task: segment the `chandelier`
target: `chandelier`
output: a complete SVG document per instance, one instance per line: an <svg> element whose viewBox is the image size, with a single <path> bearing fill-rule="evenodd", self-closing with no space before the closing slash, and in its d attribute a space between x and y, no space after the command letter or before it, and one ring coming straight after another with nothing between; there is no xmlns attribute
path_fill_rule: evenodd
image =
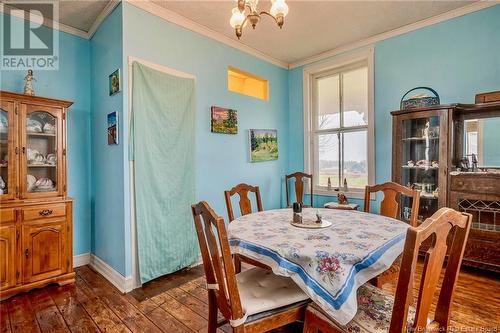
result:
<svg viewBox="0 0 500 333"><path fill-rule="evenodd" d="M274 19L277 24L281 29L284 23L284 18L288 13L288 6L284 0L271 0L271 7L270 12L262 11L258 11L257 7L259 0L235 0L237 3L237 7L233 8L230 24L235 30L236 35L239 40L242 35L242 30L249 21L254 29L261 19L261 15L267 15Z"/></svg>

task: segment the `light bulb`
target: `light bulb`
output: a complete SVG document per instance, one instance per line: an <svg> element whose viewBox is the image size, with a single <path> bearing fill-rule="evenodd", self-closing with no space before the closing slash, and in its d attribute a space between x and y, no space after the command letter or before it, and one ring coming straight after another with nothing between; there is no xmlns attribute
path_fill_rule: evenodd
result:
<svg viewBox="0 0 500 333"><path fill-rule="evenodd" d="M232 15L230 21L230 25L234 28L235 28L242 25L245 19L245 15L236 7L232 9Z"/></svg>
<svg viewBox="0 0 500 333"><path fill-rule="evenodd" d="M270 14L276 17L279 15L287 16L289 10L288 6L285 1L286 0L270 0L272 1L272 5L270 10Z"/></svg>

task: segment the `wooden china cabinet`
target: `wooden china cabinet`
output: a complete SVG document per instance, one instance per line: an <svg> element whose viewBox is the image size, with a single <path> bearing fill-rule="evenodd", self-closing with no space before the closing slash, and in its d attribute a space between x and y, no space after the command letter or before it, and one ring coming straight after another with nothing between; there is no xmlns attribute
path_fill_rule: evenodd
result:
<svg viewBox="0 0 500 333"><path fill-rule="evenodd" d="M72 199L67 197L66 176L66 115L71 102L0 91L0 275L0 300L5 299L15 294L52 283L67 284L75 281L72 259Z"/></svg>
<svg viewBox="0 0 500 333"><path fill-rule="evenodd" d="M420 208L418 214L418 220L422 221L429 217L440 208L447 206L447 195L448 169L451 162L450 149L450 140L449 131L453 106L444 105L427 108L395 111L391 113L393 117L392 180L397 183L421 190ZM411 198L402 197L401 220L407 220L411 214Z"/></svg>

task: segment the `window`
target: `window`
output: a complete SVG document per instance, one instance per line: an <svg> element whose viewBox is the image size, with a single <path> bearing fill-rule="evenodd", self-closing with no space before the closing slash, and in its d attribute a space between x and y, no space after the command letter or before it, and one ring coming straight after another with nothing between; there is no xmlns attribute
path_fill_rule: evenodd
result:
<svg viewBox="0 0 500 333"><path fill-rule="evenodd" d="M268 100L268 81L264 79L249 73L240 70L229 66L227 74L228 76L228 90L234 92L245 95L258 98L264 100Z"/></svg>
<svg viewBox="0 0 500 333"><path fill-rule="evenodd" d="M374 175L373 144L374 140L372 118L373 106L371 101L373 81L371 77L370 60L366 58L328 69L305 73L307 77L304 83L309 85L309 95L305 104L307 121L305 123L306 144L305 161L307 171L313 173L315 191L319 194L334 194L333 190L342 186L346 180L348 188L348 194L352 197L362 197L366 185L373 183ZM327 188L330 179L331 189Z"/></svg>

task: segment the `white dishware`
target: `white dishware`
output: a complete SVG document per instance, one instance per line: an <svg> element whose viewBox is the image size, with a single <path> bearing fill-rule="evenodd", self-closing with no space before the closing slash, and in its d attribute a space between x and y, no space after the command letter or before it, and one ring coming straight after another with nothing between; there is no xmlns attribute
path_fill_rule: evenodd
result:
<svg viewBox="0 0 500 333"><path fill-rule="evenodd" d="M30 162L30 164L38 165L42 165L45 164L45 158L42 153L37 153L34 157Z"/></svg>
<svg viewBox="0 0 500 333"><path fill-rule="evenodd" d="M38 179L35 183L36 191L42 191L40 192L46 191L50 191L54 189L54 184L52 180L46 177Z"/></svg>
<svg viewBox="0 0 500 333"><path fill-rule="evenodd" d="M33 119L28 118L27 121L27 131L33 133L41 133L42 131L42 126L41 122L38 121Z"/></svg>
<svg viewBox="0 0 500 333"><path fill-rule="evenodd" d="M55 133L55 126L50 123L45 123L43 127L43 131L44 133L53 134Z"/></svg>
<svg viewBox="0 0 500 333"><path fill-rule="evenodd" d="M57 158L55 154L48 154L46 158L46 163L50 164L51 165L55 165L57 161Z"/></svg>
<svg viewBox="0 0 500 333"><path fill-rule="evenodd" d="M34 188L36 182L36 178L33 175L29 174L27 176L27 188L28 192L32 192Z"/></svg>
<svg viewBox="0 0 500 333"><path fill-rule="evenodd" d="M332 224L332 222L324 219L322 219L320 223L315 220L309 220L303 219L301 223L290 222L291 225L296 227L308 229L320 229L330 227Z"/></svg>

